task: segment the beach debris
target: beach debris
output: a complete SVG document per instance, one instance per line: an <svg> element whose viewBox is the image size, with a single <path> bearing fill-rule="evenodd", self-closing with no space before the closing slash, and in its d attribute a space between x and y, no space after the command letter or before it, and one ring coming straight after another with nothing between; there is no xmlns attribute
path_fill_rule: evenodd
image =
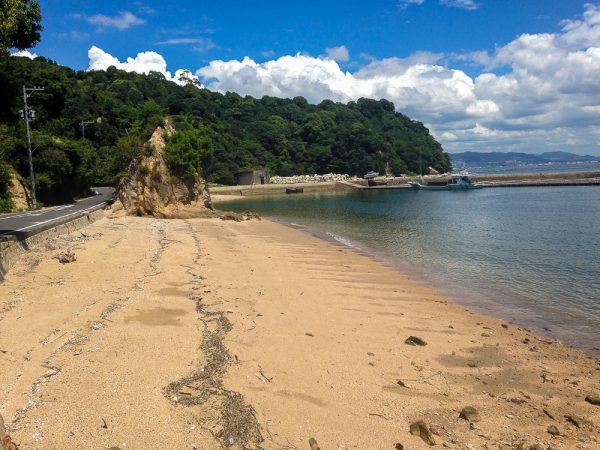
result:
<svg viewBox="0 0 600 450"><path fill-rule="evenodd" d="M0 445L3 450L18 450L17 445L12 441L10 436L6 432L4 421L1 414L0 416Z"/></svg>
<svg viewBox="0 0 600 450"><path fill-rule="evenodd" d="M400 386L408 389L409 387L405 382L401 380L397 380L396 384L397 383Z"/></svg>
<svg viewBox="0 0 600 450"><path fill-rule="evenodd" d="M410 336L404 341L406 345L419 346L426 346L427 344L424 340L418 337L414 336Z"/></svg>
<svg viewBox="0 0 600 450"><path fill-rule="evenodd" d="M502 328L508 329L506 328L510 327L508 325L503 323L502 325L501 323Z"/></svg>
<svg viewBox="0 0 600 450"><path fill-rule="evenodd" d="M471 406L465 406L461 411L459 415L459 417L470 422L478 422L480 421L480 417L479 413L477 409Z"/></svg>
<svg viewBox="0 0 600 450"><path fill-rule="evenodd" d="M587 419L584 418L573 414L567 416L567 420L573 424L578 428L583 428L589 426L593 426L593 423Z"/></svg>
<svg viewBox="0 0 600 450"><path fill-rule="evenodd" d="M554 425L550 425L547 429L547 432L552 435L555 436L561 435L560 434L560 432L558 428Z"/></svg>
<svg viewBox="0 0 600 450"><path fill-rule="evenodd" d="M231 212L226 212L220 215L220 220L232 220L237 222L246 221L254 219L261 220L261 218L259 215L248 210L241 213Z"/></svg>
<svg viewBox="0 0 600 450"><path fill-rule="evenodd" d="M259 370L256 374L256 377L260 380L265 383L271 383L273 378L273 377L270 378L265 375L261 367L259 365Z"/></svg>
<svg viewBox="0 0 600 450"><path fill-rule="evenodd" d="M592 395L594 394L586 396L585 401L593 405L600 406L600 396L598 395Z"/></svg>
<svg viewBox="0 0 600 450"><path fill-rule="evenodd" d="M75 261L76 257L73 251L71 250L67 250L53 257L56 259L62 264L67 264Z"/></svg>
<svg viewBox="0 0 600 450"><path fill-rule="evenodd" d="M317 442L314 438L310 438L309 441L308 440L311 450L321 450Z"/></svg>
<svg viewBox="0 0 600 450"><path fill-rule="evenodd" d="M484 332L480 335L483 337L491 337L491 333L488 332Z"/></svg>
<svg viewBox="0 0 600 450"><path fill-rule="evenodd" d="M306 332L305 335L310 337L314 337L314 334L310 333L311 332Z"/></svg>
<svg viewBox="0 0 600 450"><path fill-rule="evenodd" d="M429 445L436 445L437 443L435 438L433 434L429 429L428 425L423 421L415 421L410 426L410 433L415 436L418 436L425 442Z"/></svg>
<svg viewBox="0 0 600 450"><path fill-rule="evenodd" d="M400 443L396 443L394 449L397 450L404 450L404 446Z"/></svg>
<svg viewBox="0 0 600 450"><path fill-rule="evenodd" d="M543 408L543 412L550 418L554 420L556 420L556 417L558 417L558 415L553 409L546 407L548 408Z"/></svg>
<svg viewBox="0 0 600 450"><path fill-rule="evenodd" d="M367 355L370 356L374 356L374 353L372 352L367 352Z"/></svg>
<svg viewBox="0 0 600 450"><path fill-rule="evenodd" d="M107 429L108 427L106 420L103 417L102 419L102 423L101 428Z"/></svg>

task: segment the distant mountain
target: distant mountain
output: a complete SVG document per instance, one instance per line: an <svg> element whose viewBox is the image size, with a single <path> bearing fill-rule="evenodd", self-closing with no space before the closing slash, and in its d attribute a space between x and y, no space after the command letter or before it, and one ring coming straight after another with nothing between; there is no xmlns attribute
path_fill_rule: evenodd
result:
<svg viewBox="0 0 600 450"><path fill-rule="evenodd" d="M599 161L600 157L587 155L579 155L567 152L557 151L552 152L546 152L539 154L532 154L512 152L492 152L488 153L478 152L473 152L451 153L449 155L455 168L468 167L495 167L544 164L553 163L566 163L589 162Z"/></svg>

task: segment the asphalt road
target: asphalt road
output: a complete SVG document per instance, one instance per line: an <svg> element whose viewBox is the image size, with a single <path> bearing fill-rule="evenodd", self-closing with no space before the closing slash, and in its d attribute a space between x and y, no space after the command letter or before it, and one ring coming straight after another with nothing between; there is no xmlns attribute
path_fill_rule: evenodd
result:
<svg viewBox="0 0 600 450"><path fill-rule="evenodd" d="M91 189L98 194L84 199L72 204L64 205L47 208L37 211L18 213L0 215L0 237L16 236L17 238L22 239L48 228L55 224L68 220L68 219L84 215L112 201L114 195L115 189L111 187L99 187Z"/></svg>

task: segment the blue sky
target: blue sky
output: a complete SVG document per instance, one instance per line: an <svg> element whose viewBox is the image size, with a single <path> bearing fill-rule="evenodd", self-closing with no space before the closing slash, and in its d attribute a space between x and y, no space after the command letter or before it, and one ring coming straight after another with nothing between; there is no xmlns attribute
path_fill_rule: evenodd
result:
<svg viewBox="0 0 600 450"><path fill-rule="evenodd" d="M120 58L134 55L141 51L153 50L163 54L172 67L198 67L214 59L241 59L248 55L257 61L300 52L316 55L323 53L325 48L343 45L349 48L353 57L349 68L366 63L361 54L379 58L408 56L418 51L457 53L479 50L493 50L496 45L503 45L523 33L556 32L562 19L574 17L583 11L584 1L561 0L557 1L527 0L521 1L481 0L478 8L473 10L442 5L438 0L426 0L420 5L397 0L295 1L286 2L278 0L200 2L118 1L89 1L41 0L45 29L42 42L36 49L41 54L74 68L87 68L87 51L90 45L95 45ZM103 15L113 19L123 12L130 12L144 23L133 23L125 29L91 23L94 16ZM199 43L163 44L176 38L198 39Z"/></svg>
<svg viewBox="0 0 600 450"><path fill-rule="evenodd" d="M571 0L550 1L456 0L287 1L231 1L211 2L105 1L41 0L44 27L41 43L31 51L76 69L102 69L111 64L137 71L160 70L171 78L177 69L190 69L209 89L261 96L265 94L284 96L303 95L315 103L325 98L347 101L363 96L391 99L399 110L425 123L448 150L525 151L565 150L580 153L600 154L600 4Z"/></svg>

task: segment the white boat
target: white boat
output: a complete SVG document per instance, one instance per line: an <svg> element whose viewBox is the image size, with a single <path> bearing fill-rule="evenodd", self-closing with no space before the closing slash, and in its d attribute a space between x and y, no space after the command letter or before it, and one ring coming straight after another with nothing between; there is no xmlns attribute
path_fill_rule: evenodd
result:
<svg viewBox="0 0 600 450"><path fill-rule="evenodd" d="M407 183L415 189L420 190L459 190L478 189L483 187L483 185L479 183L474 182L467 173L463 173L459 174L452 174L451 179L447 184L443 185L430 185L413 181Z"/></svg>
<svg viewBox="0 0 600 450"><path fill-rule="evenodd" d="M369 172L362 177L367 180L371 180L379 176L379 173L377 172L371 171Z"/></svg>

